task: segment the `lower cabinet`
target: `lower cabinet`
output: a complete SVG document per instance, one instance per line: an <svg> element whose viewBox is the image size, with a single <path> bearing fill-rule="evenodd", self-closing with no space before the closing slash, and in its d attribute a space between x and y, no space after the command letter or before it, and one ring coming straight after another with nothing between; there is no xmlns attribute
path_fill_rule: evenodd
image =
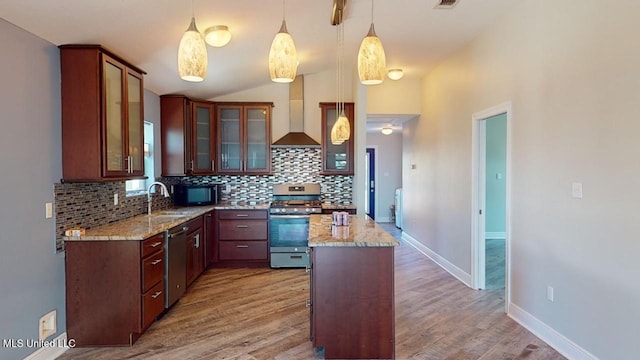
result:
<svg viewBox="0 0 640 360"><path fill-rule="evenodd" d="M222 266L268 266L268 210L252 209L250 210L217 210L217 228L218 264Z"/></svg>
<svg viewBox="0 0 640 360"><path fill-rule="evenodd" d="M324 348L325 359L394 359L394 294L393 247L343 247L311 247L310 304L310 329L313 346Z"/></svg>
<svg viewBox="0 0 640 360"><path fill-rule="evenodd" d="M188 230L186 235L187 239L186 244L187 248L186 269L186 283L189 287L194 281L204 270L205 253L204 224L204 216L200 216L186 223Z"/></svg>
<svg viewBox="0 0 640 360"><path fill-rule="evenodd" d="M132 345L144 331L151 325L164 309L164 234L160 234L141 241L130 240L96 241L69 241L65 243L66 250L65 259L67 337L76 340L76 346L95 346Z"/></svg>

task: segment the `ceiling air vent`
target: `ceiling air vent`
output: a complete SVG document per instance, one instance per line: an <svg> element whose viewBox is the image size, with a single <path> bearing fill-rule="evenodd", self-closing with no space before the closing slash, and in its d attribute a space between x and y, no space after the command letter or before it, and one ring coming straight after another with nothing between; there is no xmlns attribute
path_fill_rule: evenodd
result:
<svg viewBox="0 0 640 360"><path fill-rule="evenodd" d="M435 9L451 9L455 7L459 1L460 0L439 0L434 8Z"/></svg>

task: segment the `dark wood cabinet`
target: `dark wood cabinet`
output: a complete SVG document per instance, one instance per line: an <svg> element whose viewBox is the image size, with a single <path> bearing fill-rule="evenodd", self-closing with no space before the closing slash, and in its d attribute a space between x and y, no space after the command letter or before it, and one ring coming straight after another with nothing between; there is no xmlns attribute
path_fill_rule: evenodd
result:
<svg viewBox="0 0 640 360"><path fill-rule="evenodd" d="M325 359L394 359L394 272L393 247L311 247L311 273L310 277L311 311L311 337L314 347L324 347Z"/></svg>
<svg viewBox="0 0 640 360"><path fill-rule="evenodd" d="M215 174L216 145L214 110L214 103L205 101L196 100L180 95L165 95L160 97L161 107L162 176L210 175Z"/></svg>
<svg viewBox="0 0 640 360"><path fill-rule="evenodd" d="M218 250L216 244L217 231L214 211L210 211L204 215L204 238L205 250L205 268L211 266L218 261Z"/></svg>
<svg viewBox="0 0 640 360"><path fill-rule="evenodd" d="M190 286L195 280L204 270L204 258L205 254L204 233L204 216L200 216L195 219L191 220L185 224L188 229L186 236L187 240L186 244L187 248L186 255L187 253L186 266L186 280L187 286Z"/></svg>
<svg viewBox="0 0 640 360"><path fill-rule="evenodd" d="M217 210L217 228L218 264L224 266L268 266L268 214L267 210Z"/></svg>
<svg viewBox="0 0 640 360"><path fill-rule="evenodd" d="M63 181L96 181L130 179L144 177L143 113L143 77L144 71L129 63L117 55L98 45L61 45L60 49L61 63L62 123L62 145Z"/></svg>
<svg viewBox="0 0 640 360"><path fill-rule="evenodd" d="M255 103L216 103L217 149L216 169L218 174L271 174L271 113L272 103L257 102Z"/></svg>
<svg viewBox="0 0 640 360"><path fill-rule="evenodd" d="M66 241L65 267L66 281L66 301L67 335L76 341L76 346L96 346L131 345L151 325L164 309L164 234L159 234L142 241Z"/></svg>
<svg viewBox="0 0 640 360"><path fill-rule="evenodd" d="M340 144L333 144L331 141L331 130L337 118L336 103L320 103L321 113L322 153L322 173L328 175L354 175L354 135L355 131L354 124L354 103L344 103L344 111L350 123L350 139Z"/></svg>

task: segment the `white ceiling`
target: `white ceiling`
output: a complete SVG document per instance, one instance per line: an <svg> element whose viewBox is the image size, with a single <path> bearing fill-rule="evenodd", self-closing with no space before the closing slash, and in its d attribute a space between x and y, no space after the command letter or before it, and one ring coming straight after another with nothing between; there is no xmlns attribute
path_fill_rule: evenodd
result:
<svg viewBox="0 0 640 360"><path fill-rule="evenodd" d="M223 48L208 47L209 64L207 78L203 83L191 83L181 80L177 74L177 50L180 39L189 24L192 13L192 0L61 0L53 1L31 0L1 0L0 5L0 17L57 45L71 43L101 44L147 71L144 87L158 94L181 93L200 98L208 99L270 83L267 60L272 39L279 29L283 15L283 2L279 0L253 0L215 1L193 0L193 10L198 28L202 33L207 27L219 24L228 25L233 35L231 42ZM374 21L376 33L384 44L388 68L403 68L407 77L422 77L438 62L457 48L470 41L484 28L520 0L463 0L452 10L433 10L438 0L379 0L374 3ZM336 32L329 22L333 0L290 0L285 3L287 27L295 42L300 60L298 74L310 74L336 68ZM366 35L371 21L371 0L348 0L345 21L345 64L353 64L362 38Z"/></svg>

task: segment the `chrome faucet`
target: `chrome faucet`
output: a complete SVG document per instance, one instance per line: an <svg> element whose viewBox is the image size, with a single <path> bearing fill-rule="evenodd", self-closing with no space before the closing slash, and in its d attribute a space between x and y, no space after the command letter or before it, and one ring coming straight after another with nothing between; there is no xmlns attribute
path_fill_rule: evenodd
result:
<svg viewBox="0 0 640 360"><path fill-rule="evenodd" d="M158 185L161 186L161 194L165 197L170 197L169 192L165 184L164 184L160 182L154 182L149 185L149 186L147 190L148 204L148 215L151 215L152 203L151 189L154 185Z"/></svg>

